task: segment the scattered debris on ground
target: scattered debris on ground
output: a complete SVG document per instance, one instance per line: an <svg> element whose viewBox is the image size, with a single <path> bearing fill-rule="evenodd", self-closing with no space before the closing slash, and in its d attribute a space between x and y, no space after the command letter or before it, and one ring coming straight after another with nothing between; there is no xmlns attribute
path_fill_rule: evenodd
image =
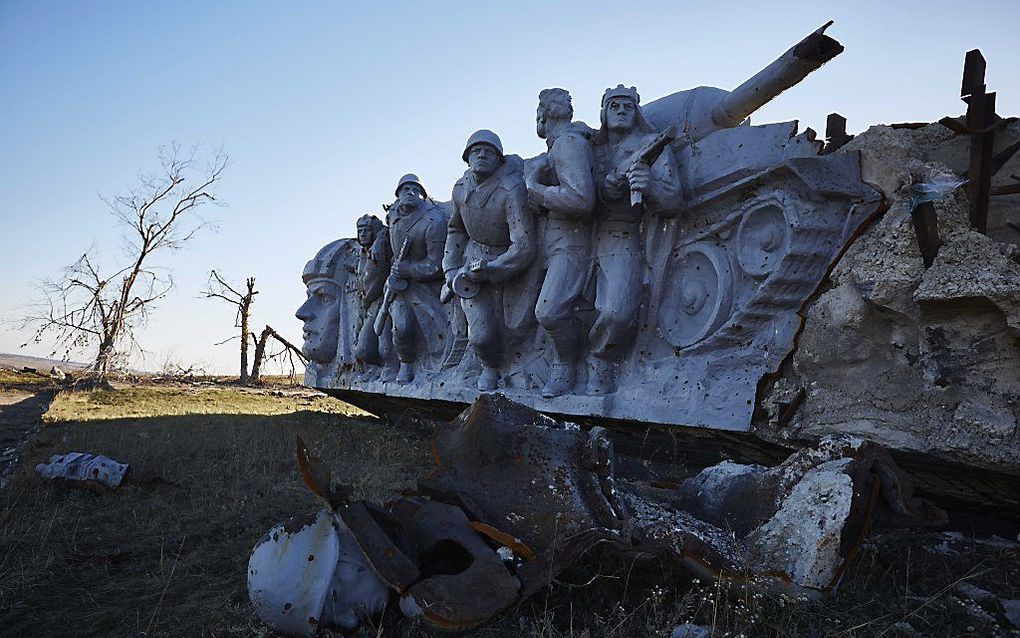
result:
<svg viewBox="0 0 1020 638"><path fill-rule="evenodd" d="M120 486L129 470L129 465L117 461L106 456L77 452L53 455L48 462L36 465L36 470L42 478L49 480L60 480L78 483L93 489L107 488L115 489Z"/></svg>
<svg viewBox="0 0 1020 638"><path fill-rule="evenodd" d="M942 525L948 520L945 512L914 495L910 480L880 446L848 436L825 439L796 453L775 469L725 462L706 469L671 490L617 478L612 446L601 427L583 431L576 425L559 422L497 394L483 394L452 423L436 423L432 444L435 466L428 478L419 480L417 494L406 494L382 506L350 499L345 488L333 486L329 469L322 460L310 457L299 436L297 452L305 483L327 506L314 519L298 526L274 528L254 550L248 568L249 592L260 617L275 630L291 636L308 636L337 616L369 623L380 608L379 586L388 586L400 600L400 610L436 631L472 630L545 588L582 556L602 544L623 556L678 561L697 576L818 599L837 585L875 520L894 526ZM338 590L332 574L351 562L363 568ZM313 555L329 563L308 565ZM348 558L341 561L346 538Z"/></svg>

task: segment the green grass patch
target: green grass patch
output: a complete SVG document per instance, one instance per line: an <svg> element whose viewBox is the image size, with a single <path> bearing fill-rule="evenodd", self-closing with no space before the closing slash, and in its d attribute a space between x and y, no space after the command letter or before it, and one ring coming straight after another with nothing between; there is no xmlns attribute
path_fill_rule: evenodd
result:
<svg viewBox="0 0 1020 638"><path fill-rule="evenodd" d="M143 385L121 388L113 391L99 390L76 392L63 392L57 395L43 420L52 423L161 416L177 416L203 414L273 416L305 411L356 417L368 416L364 412L350 405L323 395L305 391L283 391L224 386L164 386Z"/></svg>

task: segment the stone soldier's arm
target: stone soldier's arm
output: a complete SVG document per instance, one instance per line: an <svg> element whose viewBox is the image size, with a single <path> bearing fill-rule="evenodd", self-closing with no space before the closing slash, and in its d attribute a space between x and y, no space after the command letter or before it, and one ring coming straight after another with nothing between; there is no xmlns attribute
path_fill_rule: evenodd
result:
<svg viewBox="0 0 1020 638"><path fill-rule="evenodd" d="M443 260L448 231L446 224L441 223L442 219L435 219L430 221L425 231L424 236L426 251L426 258L412 262L411 267L412 278L421 281L430 281L440 278L443 272Z"/></svg>
<svg viewBox="0 0 1020 638"><path fill-rule="evenodd" d="M464 250L469 239L461 215L459 194L460 182L454 188L452 203L452 213L447 228L442 263L442 271L447 274L447 280L452 277L451 271L459 270L464 264Z"/></svg>
<svg viewBox="0 0 1020 638"><path fill-rule="evenodd" d="M582 136L574 134L566 134L558 139L549 154L549 159L557 176L559 186L548 186L534 183L531 191L536 203L548 209L564 213L579 219L588 219L595 205L596 195L595 181L592 173L593 155L589 142Z"/></svg>
<svg viewBox="0 0 1020 638"><path fill-rule="evenodd" d="M671 148L667 146L651 168L651 180L644 204L647 211L664 217L670 217L678 215L681 211L683 206L682 190L677 163Z"/></svg>
<svg viewBox="0 0 1020 638"><path fill-rule="evenodd" d="M518 178L507 185L505 207L511 245L507 251L489 263L485 270L488 279L495 283L501 283L524 271L534 259L537 251L536 229L534 219L528 208L528 194L523 180Z"/></svg>
<svg viewBox="0 0 1020 638"><path fill-rule="evenodd" d="M370 305L383 295L386 278L389 273L391 258L389 246L390 241L388 231L384 229L377 236L369 252L370 261L364 283L365 291L365 304Z"/></svg>

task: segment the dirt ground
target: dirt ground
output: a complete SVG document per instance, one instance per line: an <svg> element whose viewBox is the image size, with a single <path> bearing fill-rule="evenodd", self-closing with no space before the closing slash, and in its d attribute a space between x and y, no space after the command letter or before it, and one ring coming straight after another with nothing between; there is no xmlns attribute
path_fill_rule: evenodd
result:
<svg viewBox="0 0 1020 638"><path fill-rule="evenodd" d="M45 403L15 400L16 411L0 405L0 427L31 433L0 495L0 636L48 637L62 636L273 636L253 614L246 590L245 569L252 546L276 522L314 512L319 506L300 480L293 452L296 433L333 469L334 478L352 487L354 497L382 501L415 483L432 465L427 431L416 424L389 425L343 403L306 390L278 387L252 391L218 383L122 385L112 392L58 393L49 406L48 380L0 374L0 396L26 396ZM873 535L834 596L815 602L699 581L675 564L625 562L607 552L595 552L559 579L559 583L471 635L501 638L522 636L607 638L669 636L677 623L694 622L711 628L713 636L1020 636L1008 621L1008 601L1020 599L1020 550L1014 539L980 539L957 533L908 531ZM98 491L42 481L33 467L68 450L105 454L132 466L125 484L117 491ZM429 634L391 610L355 635L413 637Z"/></svg>

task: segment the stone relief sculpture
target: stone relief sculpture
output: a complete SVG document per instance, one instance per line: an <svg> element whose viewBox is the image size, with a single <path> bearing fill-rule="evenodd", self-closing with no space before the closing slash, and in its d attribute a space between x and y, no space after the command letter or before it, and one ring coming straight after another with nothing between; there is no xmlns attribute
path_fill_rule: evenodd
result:
<svg viewBox="0 0 1020 638"><path fill-rule="evenodd" d="M582 297L590 276L592 219L596 198L594 170L594 153L591 142L592 130L583 123L572 122L573 110L570 95L565 89L553 88L540 92L537 119L537 135L547 141L548 151L532 162L525 176L530 200L547 215L541 245L546 271L535 310L536 319L549 338L551 365L549 377L541 392L543 397L556 397L572 390L575 383L577 359L582 347L581 325L576 313L577 302Z"/></svg>
<svg viewBox="0 0 1020 638"><path fill-rule="evenodd" d="M392 323L392 341L400 363L395 382L402 384L410 383L415 378L415 364L423 357L429 367L434 367L445 349L443 344L448 330L446 317L438 302L447 220L442 211L428 200L426 191L415 174L407 174L399 180L395 193L398 202L389 211L389 238L394 257L390 272L385 284L383 298L375 323L376 334L383 335L388 321Z"/></svg>
<svg viewBox="0 0 1020 638"><path fill-rule="evenodd" d="M447 285L459 297L467 322L468 341L483 366L476 385L480 391L495 390L503 357L502 348L509 305L516 301L514 294L507 294L506 283L521 274L533 260L536 252L534 221L528 209L527 191L523 177L523 163L518 156L505 157L499 136L488 130L480 130L471 135L465 146L463 157L470 167L455 185L453 192L453 209L446 238L443 266Z"/></svg>
<svg viewBox="0 0 1020 638"><path fill-rule="evenodd" d="M370 411L383 412L426 401L435 417L452 416L481 393L498 390L511 399L537 409L578 419L609 419L739 430L749 429L759 381L775 372L792 349L802 319L798 313L860 226L878 210L881 196L862 181L856 154L823 154L811 131L798 135L796 122L739 127L754 110L842 51L841 45L818 30L732 92L705 86L642 103L635 88L617 84L602 96L599 131L574 121L570 94L562 88L544 90L538 95L537 133L547 141L547 152L526 160L505 151L498 135L485 129L470 136L462 157L469 167L447 203L431 201L416 175L401 178L387 221L391 262L381 296L375 301L384 260L368 242L368 227L341 260L354 274L335 284L360 302L353 311L340 311L336 357L311 365L305 382ZM370 313L375 334L382 338L375 353L362 316ZM306 309L307 348L321 338Z"/></svg>
<svg viewBox="0 0 1020 638"><path fill-rule="evenodd" d="M642 114L637 90L619 85L606 91L602 99L601 127L595 136L596 177L599 189L599 202L595 225L594 251L596 272L595 321L589 333L590 347L588 393L598 395L609 393L613 388L615 366L628 354L636 336L639 306L642 300L644 267L641 233L645 213L679 214L681 204L681 189L674 156L667 146L660 148L657 159L650 157L656 146L658 133Z"/></svg>
<svg viewBox="0 0 1020 638"><path fill-rule="evenodd" d="M334 378L338 365L354 361L353 341L356 334L356 324L360 302L358 282L356 276L360 248L357 240L343 239L332 242L323 248L304 267L302 279L307 289L307 299L296 312L296 317L303 322L303 343L302 350L309 362L306 368L306 382L310 376L314 383L328 383Z"/></svg>
<svg viewBox="0 0 1020 638"><path fill-rule="evenodd" d="M359 316L360 324L355 351L355 356L357 361L370 366L381 366L388 357L392 335L387 329L380 336L375 333L374 320L378 316L383 297L385 282L391 266L392 255L388 230L381 220L372 215L364 215L357 222L357 238L361 251L358 267L358 277L360 285L361 312Z"/></svg>

